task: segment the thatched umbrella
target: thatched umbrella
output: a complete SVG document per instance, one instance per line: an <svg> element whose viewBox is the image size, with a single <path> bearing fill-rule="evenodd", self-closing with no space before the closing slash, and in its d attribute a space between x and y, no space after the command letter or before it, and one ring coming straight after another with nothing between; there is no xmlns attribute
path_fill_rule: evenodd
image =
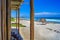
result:
<svg viewBox="0 0 60 40"><path fill-rule="evenodd" d="M45 18L41 18L39 22L42 22L42 24L46 24L46 19Z"/></svg>

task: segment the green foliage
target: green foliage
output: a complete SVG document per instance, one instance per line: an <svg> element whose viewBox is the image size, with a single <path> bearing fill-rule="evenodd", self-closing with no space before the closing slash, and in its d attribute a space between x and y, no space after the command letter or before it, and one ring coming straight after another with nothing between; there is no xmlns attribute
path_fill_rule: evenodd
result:
<svg viewBox="0 0 60 40"><path fill-rule="evenodd" d="M15 20L12 16L11 21L15 21Z"/></svg>
<svg viewBox="0 0 60 40"><path fill-rule="evenodd" d="M16 23L12 23L11 25L12 27L16 27ZM21 27L27 27L21 24L18 25Z"/></svg>

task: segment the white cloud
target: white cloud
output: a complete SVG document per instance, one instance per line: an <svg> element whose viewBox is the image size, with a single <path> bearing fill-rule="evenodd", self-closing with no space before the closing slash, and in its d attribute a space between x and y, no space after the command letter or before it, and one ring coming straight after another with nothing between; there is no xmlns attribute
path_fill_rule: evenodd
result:
<svg viewBox="0 0 60 40"><path fill-rule="evenodd" d="M46 12L41 12L39 13L35 13L35 15L44 15L42 14L48 15L50 13Z"/></svg>
<svg viewBox="0 0 60 40"><path fill-rule="evenodd" d="M35 16L44 15L60 15L60 13L56 13L50 12L41 12L39 13L35 13Z"/></svg>

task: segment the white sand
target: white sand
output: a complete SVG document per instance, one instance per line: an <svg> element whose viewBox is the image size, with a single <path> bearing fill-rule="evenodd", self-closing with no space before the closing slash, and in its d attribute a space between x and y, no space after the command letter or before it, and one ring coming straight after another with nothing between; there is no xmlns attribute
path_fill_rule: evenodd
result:
<svg viewBox="0 0 60 40"><path fill-rule="evenodd" d="M60 32L60 24L49 23L45 25L40 25L40 22L34 22L34 29L35 35L34 33L35 37L34 35L35 40L60 40L60 33L56 32L53 31L56 30ZM20 32L24 40L30 40L30 21L24 20L20 20L20 23L26 26L27 27L22 27L20 28ZM50 30L51 29L53 30Z"/></svg>

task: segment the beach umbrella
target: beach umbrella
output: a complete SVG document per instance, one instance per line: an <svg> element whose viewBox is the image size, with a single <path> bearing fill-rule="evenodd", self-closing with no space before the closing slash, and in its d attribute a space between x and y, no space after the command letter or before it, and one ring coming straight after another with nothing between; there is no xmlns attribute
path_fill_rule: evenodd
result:
<svg viewBox="0 0 60 40"><path fill-rule="evenodd" d="M47 21L46 20L45 18L41 18L39 21L43 23Z"/></svg>

